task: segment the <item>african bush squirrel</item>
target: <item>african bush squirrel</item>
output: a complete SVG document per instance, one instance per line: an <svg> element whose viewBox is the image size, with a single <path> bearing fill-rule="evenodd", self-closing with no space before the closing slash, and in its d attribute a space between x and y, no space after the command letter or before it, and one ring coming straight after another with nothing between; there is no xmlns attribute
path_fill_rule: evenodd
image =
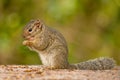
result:
<svg viewBox="0 0 120 80"><path fill-rule="evenodd" d="M62 34L56 30L49 27L44 24L41 20L37 19L38 20L32 20L24 27L23 31L23 35L24 39L23 44L24 45L28 46L31 50L36 51L39 55L41 59L43 65L50 67L52 69L81 69L88 70L86 69L93 70L104 70L113 68L115 65L115 61L111 58L103 57L90 60L76 64L69 64L68 59L68 49L66 41Z"/></svg>

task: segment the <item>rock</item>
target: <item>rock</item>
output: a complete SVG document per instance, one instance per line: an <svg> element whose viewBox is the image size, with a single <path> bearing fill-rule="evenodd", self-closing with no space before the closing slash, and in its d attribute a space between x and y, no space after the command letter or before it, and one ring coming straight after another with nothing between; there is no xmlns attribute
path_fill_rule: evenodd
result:
<svg viewBox="0 0 120 80"><path fill-rule="evenodd" d="M45 69L43 66L39 65L1 65L0 68L0 80L36 80L43 79L41 80L46 79L59 79L74 80L72 79L81 80L120 80L120 68L118 67L111 70L76 70L60 69L53 70Z"/></svg>

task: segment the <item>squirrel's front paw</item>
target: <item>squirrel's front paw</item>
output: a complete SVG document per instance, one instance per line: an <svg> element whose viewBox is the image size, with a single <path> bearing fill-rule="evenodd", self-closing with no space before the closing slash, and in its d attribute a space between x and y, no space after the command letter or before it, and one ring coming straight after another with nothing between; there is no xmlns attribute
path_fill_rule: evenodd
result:
<svg viewBox="0 0 120 80"><path fill-rule="evenodd" d="M23 40L23 45L29 46L33 44L33 42L31 41L25 40L24 42Z"/></svg>

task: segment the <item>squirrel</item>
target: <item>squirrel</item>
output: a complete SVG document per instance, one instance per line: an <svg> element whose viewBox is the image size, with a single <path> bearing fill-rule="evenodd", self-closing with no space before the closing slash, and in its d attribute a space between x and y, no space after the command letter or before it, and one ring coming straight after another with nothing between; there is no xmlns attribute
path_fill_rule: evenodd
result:
<svg viewBox="0 0 120 80"><path fill-rule="evenodd" d="M69 64L68 59L68 50L67 43L65 39L62 34L58 31L45 25L40 19L35 19L37 20L32 20L24 27L23 32L23 39L24 37L23 45L27 46L30 49L37 52L39 55L41 59L43 65L44 65L50 68L51 69L73 69L90 70L103 70L112 69L116 64L115 65L115 60L111 59L113 58L102 57L90 60L76 64Z"/></svg>

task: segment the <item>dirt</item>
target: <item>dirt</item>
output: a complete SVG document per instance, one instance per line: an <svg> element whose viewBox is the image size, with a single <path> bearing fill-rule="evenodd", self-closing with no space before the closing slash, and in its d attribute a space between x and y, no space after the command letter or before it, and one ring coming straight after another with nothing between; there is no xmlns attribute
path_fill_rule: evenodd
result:
<svg viewBox="0 0 120 80"><path fill-rule="evenodd" d="M65 80L120 80L120 67L115 68L111 70L73 70L63 69L59 69L53 70L47 69L40 65L0 65L0 80L46 80L53 79L51 80L55 79L60 80L60 79Z"/></svg>

